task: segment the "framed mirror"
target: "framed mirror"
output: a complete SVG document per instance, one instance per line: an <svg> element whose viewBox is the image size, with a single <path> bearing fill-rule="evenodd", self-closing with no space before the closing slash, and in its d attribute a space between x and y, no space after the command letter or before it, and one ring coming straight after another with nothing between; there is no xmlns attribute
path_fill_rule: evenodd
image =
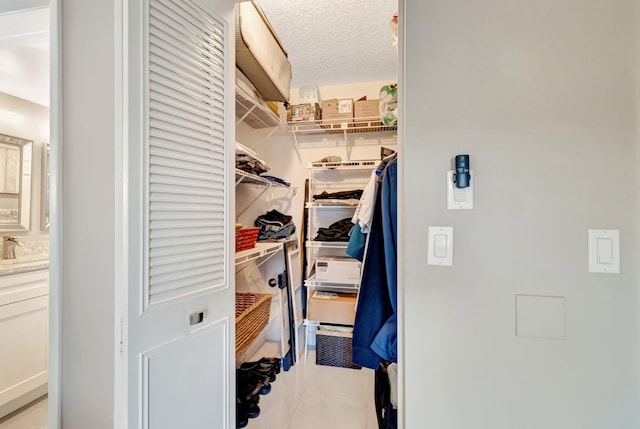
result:
<svg viewBox="0 0 640 429"><path fill-rule="evenodd" d="M42 163L42 167L41 174L42 178L41 191L42 198L41 199L41 229L48 232L50 224L49 204L50 186L50 144L43 144Z"/></svg>
<svg viewBox="0 0 640 429"><path fill-rule="evenodd" d="M0 231L13 231L28 230L30 225L31 176L32 154L32 141L6 135L0 133Z"/></svg>

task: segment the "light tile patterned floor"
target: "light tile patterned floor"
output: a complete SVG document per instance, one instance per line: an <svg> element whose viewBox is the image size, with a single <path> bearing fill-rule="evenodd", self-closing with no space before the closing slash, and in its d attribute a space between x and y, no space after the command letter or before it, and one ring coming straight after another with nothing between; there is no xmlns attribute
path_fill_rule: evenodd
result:
<svg viewBox="0 0 640 429"><path fill-rule="evenodd" d="M377 424L373 399L374 383L374 371L365 368L358 370L315 365L315 352L310 351L307 363L299 362L287 372L282 371L273 384L271 393L260 398L261 413L259 417L249 420L248 429L272 429L276 428L287 429L377 429Z"/></svg>
<svg viewBox="0 0 640 429"><path fill-rule="evenodd" d="M47 429L48 399L45 397L27 408L25 408L19 412L10 415L1 420L0 421L0 429Z"/></svg>
<svg viewBox="0 0 640 429"><path fill-rule="evenodd" d="M300 361L288 371L281 371L273 385L270 394L260 397L261 414L258 418L249 420L248 429L327 429L377 429L377 425L373 400L374 380L373 371L365 368L358 370L315 365L315 352L310 351L307 362ZM26 409L0 422L0 429L47 429L47 410L48 400L44 398Z"/></svg>

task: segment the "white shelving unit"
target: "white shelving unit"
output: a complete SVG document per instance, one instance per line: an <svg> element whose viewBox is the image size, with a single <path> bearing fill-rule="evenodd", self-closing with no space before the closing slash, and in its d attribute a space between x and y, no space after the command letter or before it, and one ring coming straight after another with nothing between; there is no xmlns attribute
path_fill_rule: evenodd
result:
<svg viewBox="0 0 640 429"><path fill-rule="evenodd" d="M270 242L268 243L258 242L253 249L249 249L238 252L236 252L235 257L235 264L236 266L264 257L269 256L269 258L276 254L280 250L282 249L282 242Z"/></svg>
<svg viewBox="0 0 640 429"><path fill-rule="evenodd" d="M349 134L351 133L374 132L393 131L397 131L397 126L386 126L382 124L379 117L360 117L349 120L342 119L324 120L319 120L292 122L287 122L291 132L295 135Z"/></svg>
<svg viewBox="0 0 640 429"><path fill-rule="evenodd" d="M255 129L272 128L273 133L283 126L278 115L267 106L265 102L257 99L236 84L236 109L237 125L243 122Z"/></svg>
<svg viewBox="0 0 640 429"><path fill-rule="evenodd" d="M314 146L322 142L332 145L340 144L346 146L348 159L350 159L353 146L364 145L397 145L397 126L383 126L378 117L363 117L346 121L342 119L332 120L319 120L287 123L288 129L293 138L294 148L298 151L302 142L313 142Z"/></svg>
<svg viewBox="0 0 640 429"><path fill-rule="evenodd" d="M357 207L359 199L317 199L313 197L323 192L332 193L343 191L358 190L364 190L370 179L372 171L378 166L379 160L362 160L331 163L312 163L307 166L309 173L309 198L306 205L308 212L306 252L307 258L307 268L305 284L308 300L315 290L320 290L329 292L358 293L360 284L342 284L322 282L317 281L312 269L319 256L346 256L347 241L318 241L314 240L320 227L326 227L335 222L343 219L352 217ZM305 344L309 343L310 332L316 329L322 321L306 318L304 322L306 334ZM305 350L305 360L308 355Z"/></svg>

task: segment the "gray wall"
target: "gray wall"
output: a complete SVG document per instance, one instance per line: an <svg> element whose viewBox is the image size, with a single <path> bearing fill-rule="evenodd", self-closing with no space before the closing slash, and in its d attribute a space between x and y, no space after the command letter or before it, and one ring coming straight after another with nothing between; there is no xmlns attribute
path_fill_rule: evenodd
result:
<svg viewBox="0 0 640 429"><path fill-rule="evenodd" d="M108 0L64 0L62 7L62 100L63 104L62 179L62 278L61 337L62 369L61 378L62 428L114 428L114 359L116 352L114 337L115 253L115 128L116 124L114 60L115 2Z"/></svg>
<svg viewBox="0 0 640 429"><path fill-rule="evenodd" d="M638 24L634 0L543 0L535 2L519 0L474 1L406 0L407 29L405 178L406 186L404 251L406 328L406 428L553 429L640 428L638 400L638 207L636 85L637 81L635 34ZM561 296L566 298L566 340L527 339L515 336L515 294ZM588 274L587 270L587 232L588 228L621 229L622 275ZM450 169L453 156L469 152L475 175L475 209L471 211L446 211L445 170ZM426 266L427 225L455 227L454 267Z"/></svg>

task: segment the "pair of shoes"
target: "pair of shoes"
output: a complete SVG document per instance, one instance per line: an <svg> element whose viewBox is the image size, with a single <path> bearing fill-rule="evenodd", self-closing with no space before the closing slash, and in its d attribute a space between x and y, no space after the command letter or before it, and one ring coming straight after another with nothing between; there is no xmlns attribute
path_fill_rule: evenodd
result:
<svg viewBox="0 0 640 429"><path fill-rule="evenodd" d="M281 363L280 359L276 358L268 357L264 357L257 361L241 363L240 369L258 369L266 372L273 368L274 374L279 374L281 370Z"/></svg>
<svg viewBox="0 0 640 429"><path fill-rule="evenodd" d="M279 374L281 370L281 359L276 357L262 357L261 359L255 362L248 362L243 365L249 365L257 363L259 363L262 365L270 366L274 367L276 374Z"/></svg>
<svg viewBox="0 0 640 429"><path fill-rule="evenodd" d="M260 413L260 409L258 405L254 403L248 403L240 401L240 399L237 399L236 408L236 428L243 428L247 426L249 418L254 418L258 417Z"/></svg>
<svg viewBox="0 0 640 429"><path fill-rule="evenodd" d="M263 374L256 371L238 369L236 378L237 386L237 390L240 394L240 398L243 399L248 400L250 396L254 396L256 394L267 395L271 390L270 378L268 374Z"/></svg>
<svg viewBox="0 0 640 429"><path fill-rule="evenodd" d="M263 376L266 376L270 382L274 382L276 379L276 368L273 366L264 365L260 363L256 363L251 366L241 367L237 369L237 375L244 375L252 373L256 373Z"/></svg>

